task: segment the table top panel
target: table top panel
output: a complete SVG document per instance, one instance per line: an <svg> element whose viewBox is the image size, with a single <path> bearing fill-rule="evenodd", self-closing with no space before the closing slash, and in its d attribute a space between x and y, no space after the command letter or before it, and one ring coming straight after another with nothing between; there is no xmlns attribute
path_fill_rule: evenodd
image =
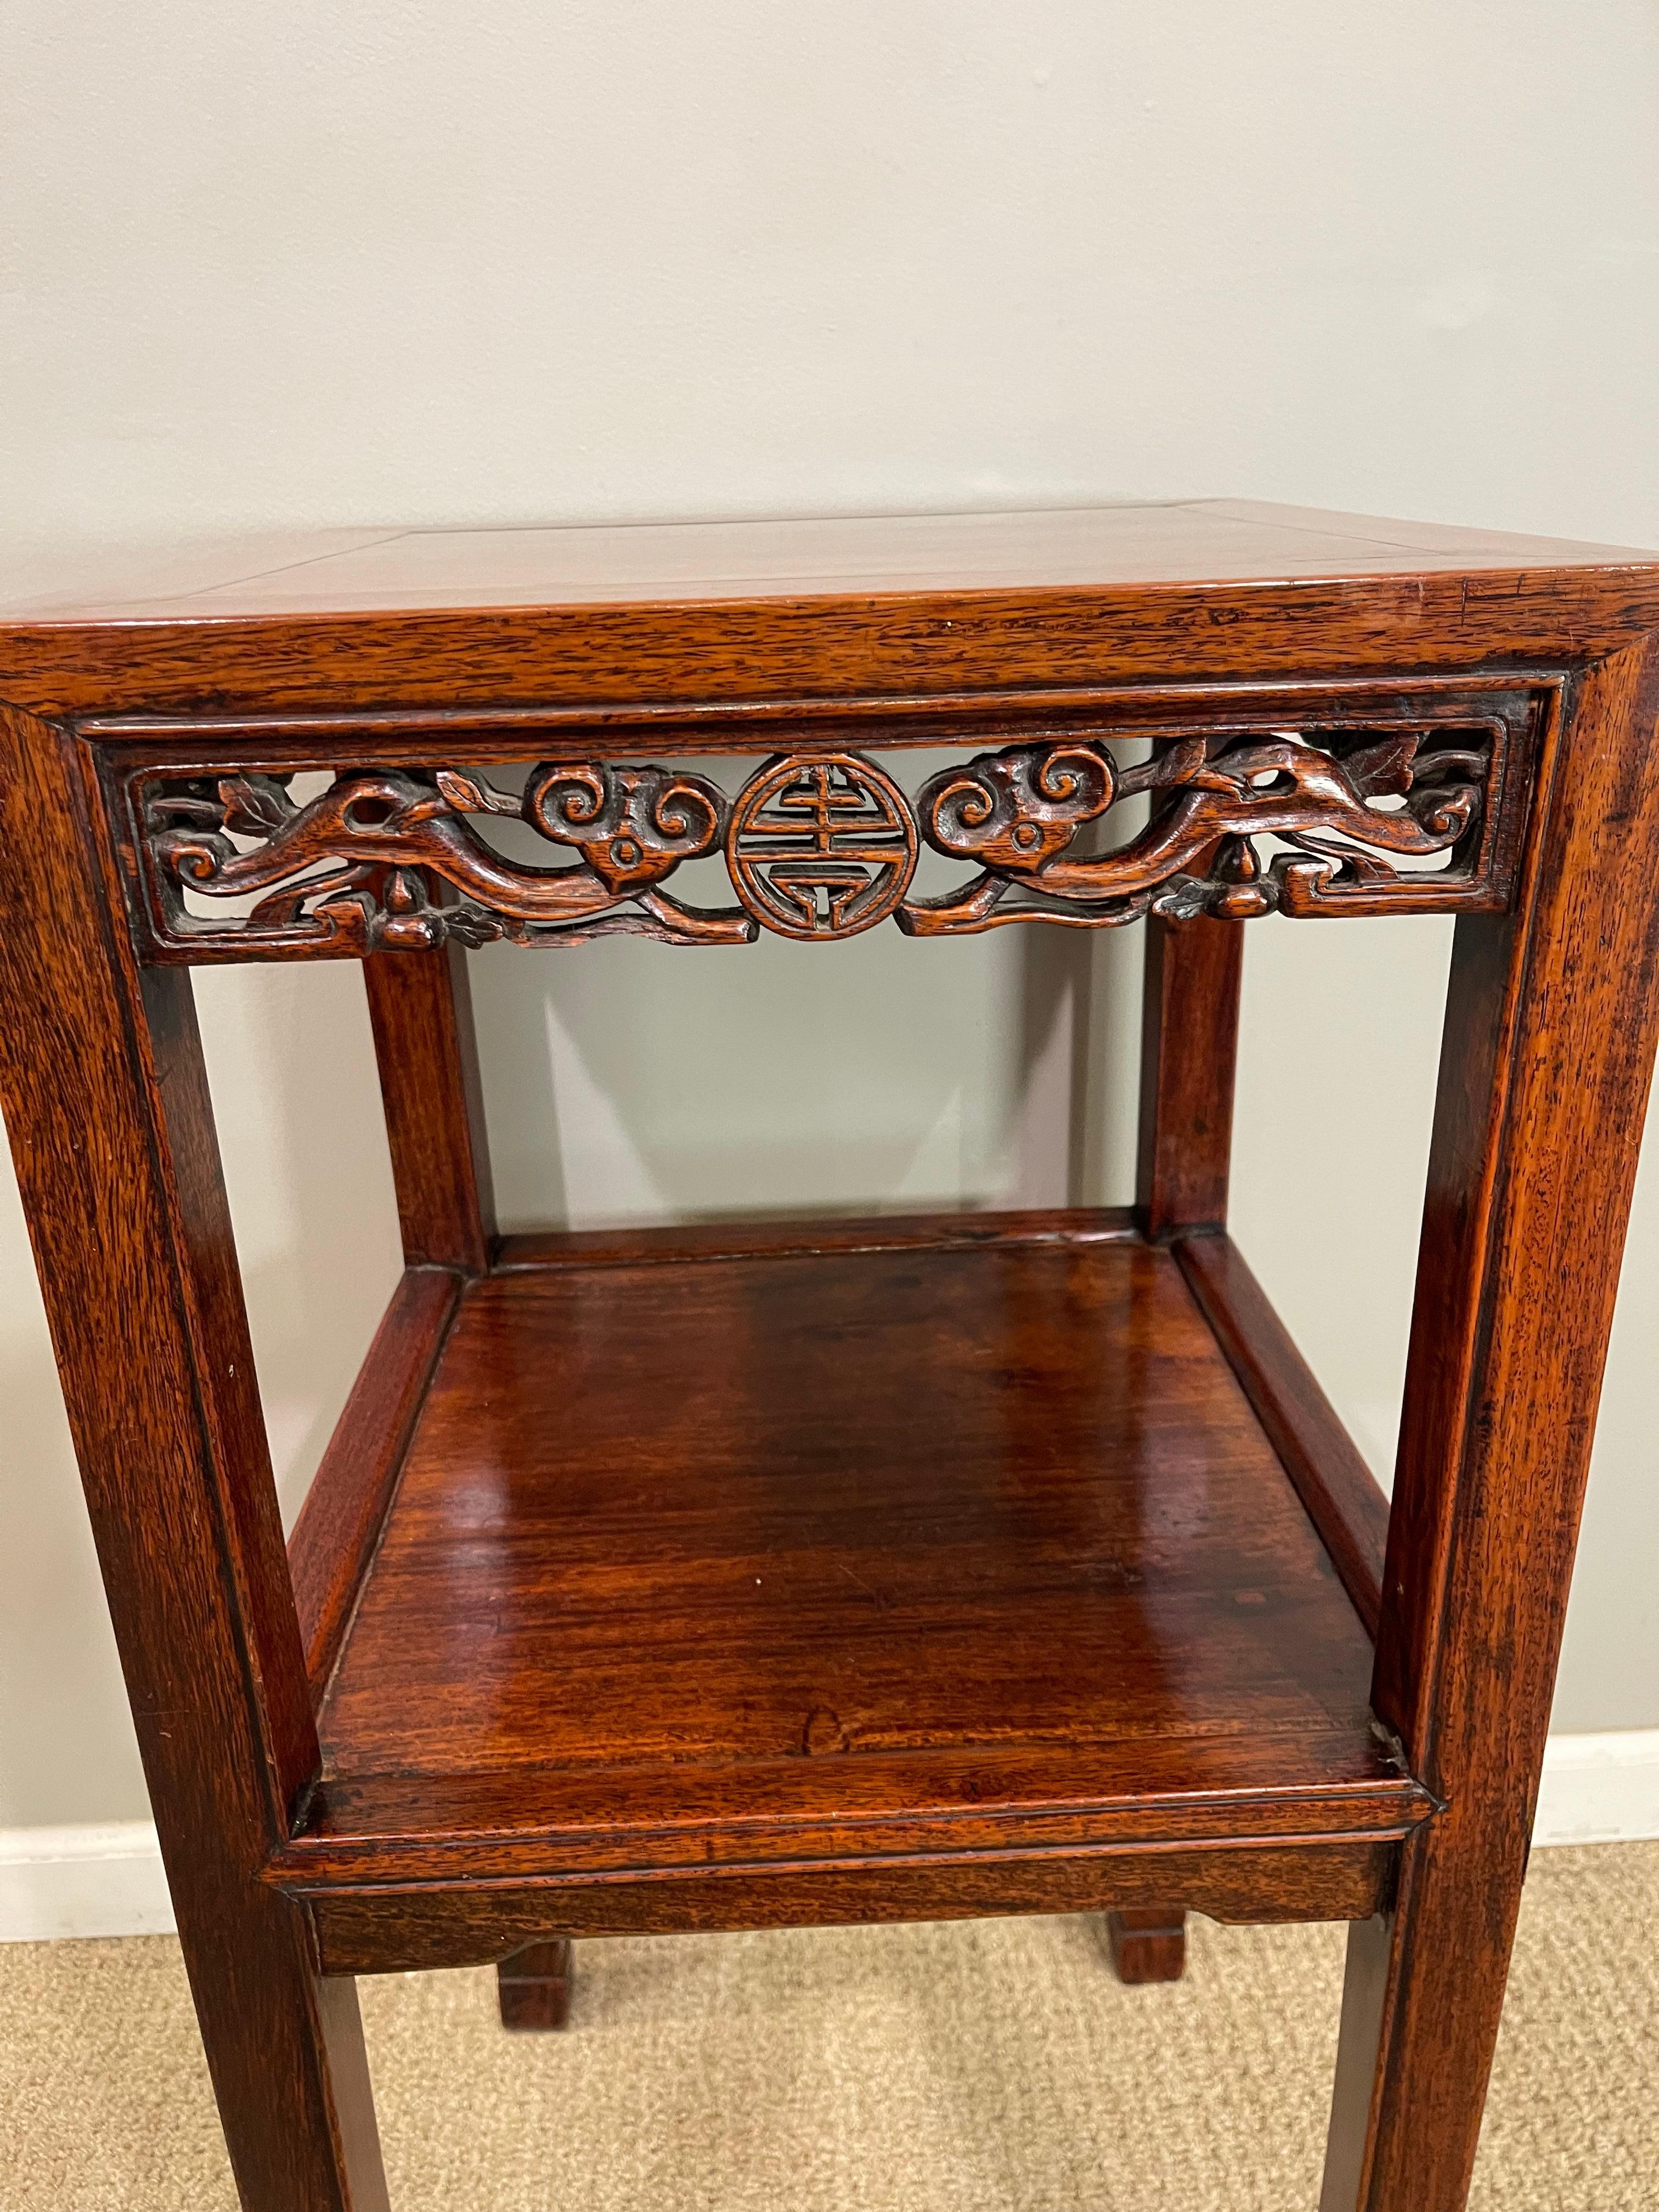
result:
<svg viewBox="0 0 1659 2212"><path fill-rule="evenodd" d="M205 622L227 618L488 608L578 606L1122 587L1138 585L1276 582L1527 570L1659 568L1659 552L1219 498L1042 510L579 526L332 531L147 547L99 547L42 562L38 575L0 599L0 623Z"/></svg>

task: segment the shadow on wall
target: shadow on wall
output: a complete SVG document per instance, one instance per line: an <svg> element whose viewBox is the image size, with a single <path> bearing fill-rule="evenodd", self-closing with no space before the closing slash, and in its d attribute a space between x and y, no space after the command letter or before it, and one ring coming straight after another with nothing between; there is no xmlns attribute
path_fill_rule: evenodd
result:
<svg viewBox="0 0 1659 2212"><path fill-rule="evenodd" d="M570 954L491 947L471 959L499 1214L504 1228L574 1226L746 1212L1063 1204L1078 1173L1067 1127L1087 1025L1088 946L1068 932L1004 931L950 941L913 942L884 927L830 947L765 938L743 950L703 955L614 939Z"/></svg>
<svg viewBox="0 0 1659 2212"><path fill-rule="evenodd" d="M402 1264L361 973L354 963L198 969L194 982L272 1453L286 1522L292 1522ZM0 1827L143 1817L148 1805L62 1400L15 1183L7 1171L0 1181L0 1388L7 1411L0 1500Z"/></svg>
<svg viewBox="0 0 1659 2212"><path fill-rule="evenodd" d="M361 969L355 962L207 968L194 971L195 991L266 1421L285 1525L290 1527L401 1268L401 1249Z"/></svg>
<svg viewBox="0 0 1659 2212"><path fill-rule="evenodd" d="M0 1173L0 1250L17 1257L0 1278L0 1392L5 1408L4 1480L0 1484L0 1827L144 1817L148 1803L45 1320L15 1184L8 1168Z"/></svg>

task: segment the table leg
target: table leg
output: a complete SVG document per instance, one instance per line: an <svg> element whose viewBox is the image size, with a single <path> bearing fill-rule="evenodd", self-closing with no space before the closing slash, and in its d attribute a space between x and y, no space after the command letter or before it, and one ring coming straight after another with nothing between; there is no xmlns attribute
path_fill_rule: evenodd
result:
<svg viewBox="0 0 1659 2212"><path fill-rule="evenodd" d="M573 1945L568 1938L556 1938L525 1946L501 1962L497 1967L500 2013L503 2027L517 2031L562 2030L568 2025L573 1979Z"/></svg>
<svg viewBox="0 0 1659 2212"><path fill-rule="evenodd" d="M1185 1913L1153 1908L1115 1911L1106 1914L1107 1934L1112 1962L1121 1982L1133 1985L1177 1981L1184 1972L1186 1955Z"/></svg>

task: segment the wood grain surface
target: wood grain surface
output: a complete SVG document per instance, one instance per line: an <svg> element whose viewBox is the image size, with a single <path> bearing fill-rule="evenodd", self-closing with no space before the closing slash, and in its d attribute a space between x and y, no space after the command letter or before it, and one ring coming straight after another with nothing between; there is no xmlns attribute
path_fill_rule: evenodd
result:
<svg viewBox="0 0 1659 2212"><path fill-rule="evenodd" d="M609 1779L648 1771L684 1810L708 1799L738 1820L750 1774L757 1816L805 1818L847 1803L853 1768L929 1754L1046 1753L1045 1784L1096 1800L1148 1790L1247 1790L1387 1783L1369 1727L1370 1644L1170 1258L1132 1242L1093 1241L772 1255L508 1273L469 1290L440 1364L324 1714L326 1808L380 1777L465 1779L502 1777L504 1798L566 1774L571 1820L604 1826L628 1819ZM894 1773L888 1814L914 1801L915 1771Z"/></svg>
<svg viewBox="0 0 1659 2212"><path fill-rule="evenodd" d="M290 1577L313 1702L319 1698L334 1665L365 1572L380 1535L395 1480L459 1296L459 1277L439 1268L410 1268L398 1283L318 1468L286 1547Z"/></svg>
<svg viewBox="0 0 1659 2212"><path fill-rule="evenodd" d="M118 562L105 546L58 556L56 573L19 611L41 618L113 617L204 621L249 613L302 614L429 605L465 607L950 591L1036 584L1059 588L1116 583L1322 578L1436 571L1630 565L1656 557L1624 548L1220 498L1058 508L648 525L295 533L209 548L131 548Z"/></svg>
<svg viewBox="0 0 1659 2212"><path fill-rule="evenodd" d="M1184 1917L1151 1908L1132 1908L1109 1913L1106 1917L1110 1955L1120 1980L1133 1985L1161 1984L1182 1978L1187 1960Z"/></svg>
<svg viewBox="0 0 1659 2212"><path fill-rule="evenodd" d="M451 533L439 533L421 550L439 580L422 592L404 574L379 589L325 583L326 557L308 564L301 591L287 597L265 577L252 592L86 610L73 602L0 623L0 696L41 714L364 708L501 707L514 700L596 703L684 700L694 669L696 696L708 702L1014 689L1038 684L1301 678L1585 661L1606 653L1659 621L1659 569L1650 555L1407 526L1370 538L1343 517L1325 531L1304 515L1225 517L1200 503L1186 557L1165 549L1186 508L1106 509L1098 525L1015 517L975 518L978 573L951 558L899 562L880 549L918 517L868 526L858 557L825 569L789 543L770 561L753 556L722 584L723 534L681 541L686 574L670 579L652 558L629 586L630 536L612 578L588 533L557 533L580 574L603 577L596 597L584 599L573 574L541 571L495 602ZM1081 530L1085 550L1061 562L1050 550L1054 533ZM511 532L516 556L532 540Z"/></svg>
<svg viewBox="0 0 1659 2212"><path fill-rule="evenodd" d="M574 1948L568 1939L558 1938L525 1946L501 1962L498 1968L498 2002L502 2026L513 2031L543 2032L561 2029L568 2024L574 1971Z"/></svg>
<svg viewBox="0 0 1659 2212"><path fill-rule="evenodd" d="M1225 1236L1182 1237L1173 1248L1177 1262L1294 1486L1368 1633L1376 1636L1381 1609L1381 1587L1389 1514L1389 1501L1237 1246Z"/></svg>
<svg viewBox="0 0 1659 2212"><path fill-rule="evenodd" d="M44 722L0 710L0 1091L191 1984L240 2192L258 2212L384 2212L386 2199L356 1994L351 1983L320 1976L306 1915L258 1878L316 1770L316 1742L187 975L142 977L106 896L101 856L88 826L93 798L72 742Z"/></svg>
<svg viewBox="0 0 1659 2212"><path fill-rule="evenodd" d="M1089 512L593 532L377 532L111 562L0 624L0 1089L215 2087L248 2212L377 2212L386 2201L351 1972L487 1960L574 1935L1034 1910L1353 1919L1323 2212L1462 2212L1502 2001L1659 1011L1659 559L1611 550L1202 500ZM472 1280L422 1393L450 1291L408 1284L362 1381L288 1572L186 973L190 945L161 945L145 835L299 836L269 779L303 766L377 775L418 811L398 776L535 759L552 769L720 750L821 758L866 746L1048 747L1146 734L1181 761L1187 803L1228 746L1319 724L1384 797L1404 723L1490 722L1504 759L1430 732L1483 779L1452 854L1468 884L1396 885L1395 902L1460 901L1395 1499L1379 1583L1377 1503L1317 1387L1222 1236L1236 965L1229 939L1158 938L1139 1219L1168 1249L1137 1243L1121 1218L701 1231L680 1254L635 1236L493 1241L452 915L405 879L335 950L404 946L370 981L406 1251ZM988 836L1006 875L1092 801L1048 791ZM1206 897L1230 915L1262 910L1261 859L1224 823ZM1316 911L1332 883L1316 848L1279 886L1285 911ZM646 839L582 861L643 884ZM145 777L177 782L152 833L133 813ZM1006 751L981 775L1012 791L1036 765ZM922 789L945 845L961 829L936 778ZM671 937L747 926L660 913ZM351 1620L319 1715L324 1656ZM944 920L984 920L969 885Z"/></svg>
<svg viewBox="0 0 1659 2212"><path fill-rule="evenodd" d="M1227 1209L1244 937L1238 923L1207 917L1177 927L1155 917L1147 923L1144 966L1136 1218L1153 1241L1224 1224Z"/></svg>
<svg viewBox="0 0 1659 2212"><path fill-rule="evenodd" d="M844 1861L765 1868L689 1869L655 1881L599 1883L551 1875L535 1880L351 1887L335 1881L304 1897L324 1970L330 1976L490 1964L558 1930L580 1939L637 1933L676 1934L1039 1913L1166 1908L1169 1900L1218 1919L1247 1923L1361 1919L1393 1899L1397 1844L1364 1838L1267 1845L963 1854L909 1858L859 1855Z"/></svg>
<svg viewBox="0 0 1659 2212"><path fill-rule="evenodd" d="M1459 2211L1468 2195L1529 1843L1599 1392L1659 1025L1659 640L1609 658L1583 678L1552 754L1528 884L1514 916L1460 922L1455 943L1377 1650L1376 1709L1447 1808L1406 1851L1399 1910L1353 1933L1323 2212Z"/></svg>
<svg viewBox="0 0 1659 2212"><path fill-rule="evenodd" d="M1009 1242L1023 1244L1136 1241L1138 1233L1131 1208L1077 1208L1068 1209L885 1214L859 1218L786 1217L580 1231L548 1231L507 1235L499 1241L495 1273L565 1267L674 1265L720 1258L778 1257L949 1248L972 1249Z"/></svg>
<svg viewBox="0 0 1659 2212"><path fill-rule="evenodd" d="M487 1268L495 1234L495 1206L468 975L459 945L425 951L372 957L362 963L405 1260L409 1267L434 1267L477 1275Z"/></svg>

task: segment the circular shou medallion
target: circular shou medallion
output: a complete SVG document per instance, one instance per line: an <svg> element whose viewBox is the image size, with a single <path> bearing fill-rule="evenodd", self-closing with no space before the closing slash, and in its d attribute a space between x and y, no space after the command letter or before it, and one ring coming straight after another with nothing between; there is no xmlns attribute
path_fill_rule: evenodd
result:
<svg viewBox="0 0 1659 2212"><path fill-rule="evenodd" d="M744 788L732 813L725 848L733 886L745 909L769 930L796 939L838 939L860 933L892 915L905 896L917 862L917 833L910 809L901 790L878 767L852 754L775 758Z"/></svg>

